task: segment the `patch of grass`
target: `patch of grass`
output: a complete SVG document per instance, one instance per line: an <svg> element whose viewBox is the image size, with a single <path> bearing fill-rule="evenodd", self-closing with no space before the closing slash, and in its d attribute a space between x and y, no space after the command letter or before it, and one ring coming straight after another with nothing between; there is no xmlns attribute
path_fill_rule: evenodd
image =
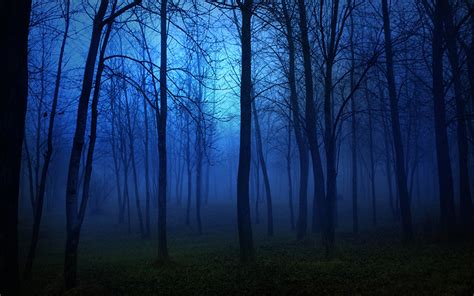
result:
<svg viewBox="0 0 474 296"><path fill-rule="evenodd" d="M264 225L255 226L256 261L243 266L238 259L238 244L235 227L232 223L224 224L216 222L225 220L224 216L215 215L213 222L207 221L205 235L197 236L193 230L180 225L179 221L171 225L169 250L171 258L169 262L156 262L157 239L143 240L136 234L128 235L125 226L115 227L103 217L87 217L87 224L81 237L79 259L78 286L64 295L289 295L472 295L474 291L474 240L437 243L419 240L409 246L399 243L396 231L365 232L356 237L351 234L338 233L337 247L330 257L326 257L318 236L314 236L303 242L296 242L294 233L287 231L278 232L274 238L266 238ZM22 283L22 294L27 295L61 295L63 254L64 236L57 228L57 222L45 226L46 235L42 238L33 272L33 279ZM26 238L22 245L27 246Z"/></svg>

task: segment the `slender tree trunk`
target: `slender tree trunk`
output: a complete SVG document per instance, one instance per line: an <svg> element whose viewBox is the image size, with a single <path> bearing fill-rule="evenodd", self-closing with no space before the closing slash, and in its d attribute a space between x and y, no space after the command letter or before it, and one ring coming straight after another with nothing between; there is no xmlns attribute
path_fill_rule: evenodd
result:
<svg viewBox="0 0 474 296"><path fill-rule="evenodd" d="M196 145L197 150L196 153L196 219L198 234L200 235L202 234L201 213L200 211L201 209L202 176L202 144L201 125L199 121L198 123Z"/></svg>
<svg viewBox="0 0 474 296"><path fill-rule="evenodd" d="M27 139L25 136L24 141L24 148L26 155L28 171L28 181L30 194L30 201L33 213L33 218L35 214L35 195L34 184L33 171L31 157Z"/></svg>
<svg viewBox="0 0 474 296"><path fill-rule="evenodd" d="M144 227L142 212L140 201L140 198L138 186L138 180L136 167L134 147L134 137L132 128L132 124L130 116L130 110L126 86L124 81L123 89L125 97L126 110L127 126L127 131L129 139L130 156L132 167L133 180L135 195L135 200L138 218L139 220L140 233L142 238L146 237L146 231Z"/></svg>
<svg viewBox="0 0 474 296"><path fill-rule="evenodd" d="M207 207L209 200L209 194L210 176L210 167L209 163L206 164L205 181L204 195L205 197L205 204ZM208 157L210 158L209 154ZM207 153L210 154L210 152Z"/></svg>
<svg viewBox="0 0 474 296"><path fill-rule="evenodd" d="M145 152L145 192L146 198L145 221L145 227L146 225L145 235L146 239L151 237L150 226L150 204L151 198L150 193L149 170L149 134L148 117L147 102L143 99L144 105L144 112L145 134L145 140L144 144Z"/></svg>
<svg viewBox="0 0 474 296"><path fill-rule="evenodd" d="M257 224L260 224L260 214L259 210L260 202L260 165L259 161L255 161L255 188L256 192L255 207L255 216L256 214L255 221L256 219L255 223Z"/></svg>
<svg viewBox="0 0 474 296"><path fill-rule="evenodd" d="M316 113L314 100L313 77L307 22L305 0L298 0L299 20L304 66L305 86L306 96L305 125L313 167L314 189L315 187L313 206L313 218L312 220L313 232L317 232L321 229L323 209L323 203L325 195L324 178L316 130ZM307 202L306 195L300 192L299 211L299 215L297 225L297 239L301 240L307 236ZM305 154L300 153L300 157Z"/></svg>
<svg viewBox="0 0 474 296"><path fill-rule="evenodd" d="M332 95L333 83L332 79L333 75L333 70L336 54L336 40L339 9L339 0L333 1L331 11L330 33L327 56L325 60L324 91L324 101L323 105L324 113L324 142L326 161L326 196L324 204L323 219L323 240L326 246L327 253L333 249L335 238L335 223L336 189L336 179L337 175L336 162L336 135L334 123Z"/></svg>
<svg viewBox="0 0 474 296"><path fill-rule="evenodd" d="M34 177L35 185L34 184L35 196L35 204L38 197L40 177L39 174L40 170L41 156L41 139L42 129L43 109L45 94L45 71L46 73L45 64L46 57L45 40L45 33L43 30L41 37L41 50L41 65L39 70L40 72L40 94L38 100L37 113L35 151ZM36 208L34 211L36 215Z"/></svg>
<svg viewBox="0 0 474 296"><path fill-rule="evenodd" d="M115 122L116 118L115 111L115 101L116 100L112 99L111 104L112 119L111 120L111 127L112 131L111 138L112 154L114 162L115 177L116 181L116 186L118 201L118 223L120 224L124 222L124 214L122 208L123 202L123 198L121 189L120 176L120 172L119 159L118 159L116 143L115 139L116 135L115 128Z"/></svg>
<svg viewBox="0 0 474 296"><path fill-rule="evenodd" d="M392 175L391 154L392 148L390 144L389 136L389 129L385 117L385 111L384 114L383 122L384 130L384 139L385 161L385 166L387 181L389 197L390 208L394 219L399 220L399 214L397 210L396 201L394 197L392 181Z"/></svg>
<svg viewBox="0 0 474 296"><path fill-rule="evenodd" d="M390 21L387 0L382 0L382 5L383 21L385 41L385 46L387 73L387 78L389 94L392 128L395 150L396 165L395 166L396 170L397 184L400 206L402 229L402 240L406 242L413 239L412 221L411 214L411 210L407 184L406 172L404 162L405 161L400 127L398 107L398 102L396 90L393 63L393 54Z"/></svg>
<svg viewBox="0 0 474 296"><path fill-rule="evenodd" d="M240 6L242 15L241 44L242 51L241 66L240 111L240 139L239 158L237 182L237 210L240 253L241 261L246 262L253 260L254 254L252 231L251 223L249 199L249 180L251 156L251 99L251 74L252 70L251 65L251 20L253 5L253 0L245 0Z"/></svg>
<svg viewBox="0 0 474 296"><path fill-rule="evenodd" d="M190 144L191 146L190 139L190 131L189 127L190 123L188 114L186 114L186 149L185 153L187 173L187 197L186 218L186 225L190 226L190 214L191 208L192 188L192 174L191 165Z"/></svg>
<svg viewBox="0 0 474 296"><path fill-rule="evenodd" d="M75 133L69 162L66 193L67 238L66 243L64 270L64 278L66 290L74 287L76 283L77 259L77 249L79 237L78 220L78 176L81 159L82 150L84 145L84 138L87 122L88 107L91 91L94 73L95 64L100 41L102 27L101 23L105 15L108 4L108 0L101 0L99 8L94 18L91 40L90 41L89 50L85 66L83 81L77 114Z"/></svg>
<svg viewBox="0 0 474 296"><path fill-rule="evenodd" d="M160 110L156 112L158 131L159 172L158 197L158 258L161 260L168 260L167 231L167 205L166 207L167 171L166 127L167 121L167 39L168 35L167 28L167 0L161 0L160 19L160 35L161 39L160 64Z"/></svg>
<svg viewBox="0 0 474 296"><path fill-rule="evenodd" d="M59 93L62 69L63 59L67 37L68 37L69 25L69 13L70 1L68 0L66 2L65 29L60 49L53 99L48 129L47 142L47 148L44 157L44 161L41 173L41 178L36 200L34 204L34 221L31 241L29 251L27 256L24 274L25 279L31 279L31 271L35 255L39 235L39 231L42 217L43 208L45 191L48 172L53 151L53 132Z"/></svg>
<svg viewBox="0 0 474 296"><path fill-rule="evenodd" d="M444 235L451 235L455 230L455 216L454 203L453 180L449 152L447 128L446 117L446 110L444 94L443 61L443 16L444 12L447 8L443 0L436 0L434 10L434 24L432 39L432 62L433 84L434 118L436 148L440 201L440 214L441 230Z"/></svg>
<svg viewBox="0 0 474 296"><path fill-rule="evenodd" d="M127 211L127 228L128 234L131 234L131 225L130 204L130 197L128 185L128 170L130 158L125 156L124 160L124 192L123 203L122 210L123 208L123 213L125 213L125 208Z"/></svg>
<svg viewBox="0 0 474 296"><path fill-rule="evenodd" d="M197 55L197 65L199 78L198 79L198 91L197 100L196 104L198 108L198 113L196 141L196 219L198 234L201 235L202 233L201 210L202 188L202 173L203 151L203 131L204 133L203 124L203 114L201 114L202 106L202 102L203 90L202 92L203 75L201 67L201 57L199 52ZM199 36L199 31L197 33Z"/></svg>
<svg viewBox="0 0 474 296"><path fill-rule="evenodd" d="M469 163L467 131L466 125L465 106L467 100L464 99L462 82L461 81L461 72L456 37L458 35L454 28L453 13L451 5L447 0L442 0L444 3L444 21L446 30L445 34L447 42L447 48L453 76L457 123L457 138L459 169L460 219L464 232L470 231L472 224L472 207L469 171L468 167Z"/></svg>
<svg viewBox="0 0 474 296"><path fill-rule="evenodd" d="M0 56L3 60L4 73L9 73L1 80L2 98L0 102L0 135L2 139L9 139L0 146L0 271L0 285L5 295L16 295L19 291L18 242L17 230L18 218L18 203L20 182L21 158L28 93L28 36L31 6L31 0L9 0L1 2L0 8L4 15L1 28L2 38L9 46L2 46Z"/></svg>
<svg viewBox="0 0 474 296"><path fill-rule="evenodd" d="M377 226L377 218L376 203L375 180L375 168L374 151L373 128L373 122L372 107L369 95L366 87L366 95L368 111L369 131L369 143L370 165L370 180L371 184L372 214L372 224L374 227Z"/></svg>
<svg viewBox="0 0 474 296"><path fill-rule="evenodd" d="M266 195L267 215L267 236L273 236L274 232L273 225L273 215L272 198L270 185L268 173L265 160L263 151L263 147L260 126L257 111L255 104L255 100L252 100L253 117L255 125L256 137L257 154L260 164L262 171L263 176Z"/></svg>
<svg viewBox="0 0 474 296"><path fill-rule="evenodd" d="M357 144L357 126L356 115L357 111L356 106L356 99L354 94L351 98L351 164L352 208L352 219L353 233L357 234L359 231L358 206L358 187ZM353 38L354 36L354 26L353 13L350 16L350 40L351 60L350 79L351 89L354 89L355 82L354 78L355 66L355 51Z"/></svg>
<svg viewBox="0 0 474 296"><path fill-rule="evenodd" d="M65 276L66 289L74 287L76 280L77 258L77 250L79 242L81 229L85 214L89 197L90 179L91 181L93 166L93 158L97 134L98 110L98 104L100 96L101 79L104 68L104 58L105 52L110 35L112 26L112 22L108 24L100 52L97 72L95 78L95 82L91 108L90 138L85 165L85 170L82 194L79 211L74 213L75 216L74 225L68 225L68 229L66 245ZM116 1L112 6L112 13L115 13ZM77 208L77 199L74 204ZM79 123L76 127L76 132L79 125ZM103 18L103 14L100 19L101 21ZM87 120L87 111L85 120ZM105 9L106 11L107 6L106 4ZM100 38L100 31L99 33L99 40ZM92 66L92 73L94 69Z"/></svg>
<svg viewBox="0 0 474 296"><path fill-rule="evenodd" d="M288 196L290 216L290 221L291 229L294 230L295 228L294 216L293 201L293 191L291 163L291 133L292 135L291 129L291 125L289 125L288 128L288 139L287 158L286 156L287 163L286 168L287 166L288 186ZM291 108L290 110L290 115L289 117L291 122Z"/></svg>
<svg viewBox="0 0 474 296"><path fill-rule="evenodd" d="M302 215L304 211L303 206L307 209L307 197L308 175L308 151L301 125L302 125L301 120L300 107L298 101L296 88L295 65L295 48L293 36L293 28L286 4L286 0L282 0L284 19L285 17L286 34L289 50L288 49L289 59L289 65L288 80L290 88L290 104L292 113L293 125L299 156L299 211ZM301 229L302 224L298 224L298 228L300 231L298 235L301 235L300 239L304 237L306 230ZM313 228L315 230L316 224L313 223ZM317 221L313 219L313 222Z"/></svg>

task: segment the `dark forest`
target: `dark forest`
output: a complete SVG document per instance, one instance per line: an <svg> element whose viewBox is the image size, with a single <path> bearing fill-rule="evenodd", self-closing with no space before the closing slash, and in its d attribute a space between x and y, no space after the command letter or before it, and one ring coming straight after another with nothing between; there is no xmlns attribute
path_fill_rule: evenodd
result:
<svg viewBox="0 0 474 296"><path fill-rule="evenodd" d="M4 75L1 80L0 135L0 296L26 295L474 295L474 211L472 201L474 186L474 1L468 0L2 0L1 53Z"/></svg>

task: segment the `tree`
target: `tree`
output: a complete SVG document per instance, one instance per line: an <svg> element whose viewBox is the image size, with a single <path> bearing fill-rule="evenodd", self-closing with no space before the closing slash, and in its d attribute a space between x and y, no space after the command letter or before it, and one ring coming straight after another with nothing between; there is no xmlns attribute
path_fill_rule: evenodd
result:
<svg viewBox="0 0 474 296"><path fill-rule="evenodd" d="M309 166L308 161L308 150L304 134L302 130L302 124L301 119L302 117L298 100L295 73L295 56L296 54L293 36L293 28L287 7L286 0L282 0L282 10L285 22L286 33L286 37L288 45L288 55L289 59L288 72L288 81L290 88L290 102L292 119L298 151L299 159L299 196L300 214L306 215L304 213L307 206L308 169ZM299 223L300 239L304 237L304 227L303 223ZM301 219L307 219L302 217L301 217Z"/></svg>
<svg viewBox="0 0 474 296"><path fill-rule="evenodd" d="M472 207L469 171L468 166L469 162L468 153L468 143L466 123L466 114L465 109L466 101L464 97L461 76L460 64L456 39L457 34L453 18L453 10L451 5L448 0L443 0L444 28L444 34L446 41L449 60L451 67L453 79L456 112L457 124L456 128L457 136L458 155L459 179L459 188L460 202L459 206L460 212L460 218L463 229L467 233L472 225Z"/></svg>
<svg viewBox="0 0 474 296"><path fill-rule="evenodd" d="M390 111L392 126L392 132L395 155L395 164L397 184L399 197L402 231L402 237L403 241L411 241L413 237L412 223L410 201L407 184L404 153L400 128L398 106L394 72L393 65L393 48L392 41L390 20L387 0L382 0L383 26L384 30L386 63L387 73L386 71L389 94Z"/></svg>
<svg viewBox="0 0 474 296"><path fill-rule="evenodd" d="M59 56L53 99L50 115L47 138L47 146L46 151L44 154L44 159L39 187L37 192L37 196L34 203L34 219L32 235L28 256L27 256L24 274L25 279L29 279L31 276L31 271L35 255L43 209L45 191L46 187L46 181L53 151L53 133L58 101L61 78L65 48L69 30L70 18L70 0L66 0L65 15L64 13L65 23L65 28L60 49Z"/></svg>
<svg viewBox="0 0 474 296"><path fill-rule="evenodd" d="M66 189L66 203L67 233L64 268L64 278L66 290L72 288L76 285L77 257L77 251L81 228L87 203L87 199L82 199L80 208L78 213L78 199L79 169L84 142L84 138L86 129L88 108L92 86L95 67L103 27L111 22L117 17L140 2L140 0L135 1L114 12L106 19L105 16L109 2L106 0L101 0L99 7L94 17L91 38L83 76L81 92L79 99L74 137L68 169L68 173ZM93 145L89 148L93 150ZM87 191L88 187L83 187ZM93 154L90 154L91 159ZM93 117L97 116L93 114Z"/></svg>
<svg viewBox="0 0 474 296"><path fill-rule="evenodd" d="M316 125L316 113L314 99L313 77L310 48L308 34L308 29L306 13L306 6L304 0L298 0L300 35L301 40L304 65L305 89L306 94L305 107L305 127L312 161L314 185L315 189L313 207L313 232L319 230L322 224L323 206L323 201L325 197L324 178L321 159L319 151L319 145L317 140ZM306 237L307 231L307 201L304 195L300 194L299 209L299 213L297 225L297 238L300 240Z"/></svg>
<svg viewBox="0 0 474 296"><path fill-rule="evenodd" d="M251 154L251 121L252 117L251 102L251 70L251 21L253 6L253 0L245 0L241 3L238 1L242 17L241 40L242 57L241 58L240 107L240 141L238 171L237 182L237 210L240 248L240 257L243 262L247 262L253 260L254 253L250 213L249 196L249 185Z"/></svg>
<svg viewBox="0 0 474 296"><path fill-rule="evenodd" d="M255 99L253 99L252 102L253 117L255 126L256 138L257 155L262 171L263 176L266 195L267 215L267 232L268 236L273 236L274 232L273 225L273 213L272 198L269 178L266 164L263 151L263 147L259 119L257 111L255 104Z"/></svg>
<svg viewBox="0 0 474 296"><path fill-rule="evenodd" d="M1 89L3 93L0 108L0 136L7 141L1 145L0 156L1 164L0 171L0 285L4 290L6 294L16 295L18 291L18 239L17 234L18 212L18 199L20 180L21 156L23 140L28 92L28 40L31 6L31 0L8 0L2 2L0 7L4 15L2 19L2 39L6 42L1 47L1 56L4 62L5 73L9 73L2 81Z"/></svg>
<svg viewBox="0 0 474 296"><path fill-rule="evenodd" d="M160 109L156 111L156 121L158 129L158 151L159 155L158 198L158 260L168 260L167 234L166 225L167 210L166 206L167 170L167 158L166 135L168 103L167 100L167 40L168 36L167 27L167 14L168 0L162 0L160 10L160 66L159 72L160 98ZM154 103L158 106L158 102Z"/></svg>

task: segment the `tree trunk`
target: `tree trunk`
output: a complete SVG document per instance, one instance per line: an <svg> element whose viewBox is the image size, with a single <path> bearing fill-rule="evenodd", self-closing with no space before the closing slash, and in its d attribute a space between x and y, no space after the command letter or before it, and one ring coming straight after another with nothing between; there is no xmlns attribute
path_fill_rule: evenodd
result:
<svg viewBox="0 0 474 296"><path fill-rule="evenodd" d="M288 141L287 154L287 158L286 156L287 163L286 168L287 166L288 186L288 202L290 214L290 220L291 230L295 229L294 215L293 202L293 191L291 163L291 125L289 125L288 128ZM291 108L289 117L291 122Z"/></svg>
<svg viewBox="0 0 474 296"><path fill-rule="evenodd" d="M78 176L81 159L82 150L84 145L84 138L87 122L88 107L91 91L94 73L95 64L99 46L102 28L101 23L106 12L108 4L108 0L101 0L99 8L94 18L91 40L90 41L89 50L85 66L82 88L78 108L75 132L68 169L66 196L67 237L66 246L66 253L64 267L64 274L65 288L69 289L75 286L76 282L76 276L77 254L76 254L79 237L79 232L77 228L78 188Z"/></svg>
<svg viewBox="0 0 474 296"><path fill-rule="evenodd" d="M145 193L146 197L145 220L145 238L151 238L150 223L150 204L151 198L150 193L149 170L149 134L148 117L147 102L143 99L144 107L144 112L145 134L145 140L144 144L145 152Z"/></svg>
<svg viewBox="0 0 474 296"><path fill-rule="evenodd" d="M402 240L406 242L411 241L413 237L411 210L407 184L406 172L404 162L404 154L400 128L398 105L393 65L393 54L392 43L389 14L387 0L382 0L383 24L384 28L385 46L387 73L387 79L388 85L392 126L392 130L395 150L397 186L398 190L402 228Z"/></svg>
<svg viewBox="0 0 474 296"><path fill-rule="evenodd" d="M124 222L124 214L122 208L123 202L123 198L121 189L120 176L120 171L119 160L116 149L117 150L115 138L116 137L115 126L116 115L115 114L115 102L113 98L111 101L111 113L112 111L111 127L112 131L111 138L112 154L114 162L115 177L116 181L116 186L118 201L118 223L120 224Z"/></svg>
<svg viewBox="0 0 474 296"><path fill-rule="evenodd" d="M299 19L304 65L305 86L306 96L305 125L313 167L314 189L315 187L313 207L312 232L320 231L322 222L323 206L323 202L325 195L324 178L316 130L316 119L313 84L313 76L307 22L305 0L298 0ZM306 237L307 233L307 203L306 194L302 194L300 190L299 215L297 225L297 239L300 240ZM305 154L300 152L300 157Z"/></svg>
<svg viewBox="0 0 474 296"><path fill-rule="evenodd" d="M254 256L253 242L249 200L249 180L251 156L251 99L251 20L253 5L253 0L245 0L240 6L242 17L241 46L242 50L241 65L240 111L240 139L239 158L237 182L237 210L240 253L241 261L245 262L252 261Z"/></svg>
<svg viewBox="0 0 474 296"><path fill-rule="evenodd" d="M457 123L457 135L459 170L460 219L463 231L467 232L470 231L472 224L472 206L470 186L470 181L468 165L469 165L467 132L466 123L465 105L467 100L464 99L460 65L457 45L456 40L457 33L454 28L453 13L451 5L447 0L443 0L445 9L443 9L445 19L444 20L446 30L445 34L447 42L447 48L453 76Z"/></svg>
<svg viewBox="0 0 474 296"><path fill-rule="evenodd" d="M369 143L370 165L370 176L371 188L372 210L372 224L374 227L377 226L377 218L376 203L375 180L375 168L374 151L373 128L373 122L372 107L369 95L366 86L366 91L365 95L366 95L368 111L369 131Z"/></svg>
<svg viewBox="0 0 474 296"><path fill-rule="evenodd" d="M201 235L202 233L201 210L202 176L203 148L203 122L202 105L202 97L203 93L202 91L203 75L201 67L201 57L199 53L197 55L198 80L198 91L197 100L196 104L198 109L198 116L196 133L196 219L198 234ZM199 36L199 31L197 33Z"/></svg>
<svg viewBox="0 0 474 296"><path fill-rule="evenodd" d="M446 110L444 94L443 61L443 13L447 8L443 0L436 0L434 10L434 24L432 39L432 62L433 84L434 118L437 163L438 167L438 174L440 201L440 214L441 230L444 235L451 235L455 230L455 218L454 203L453 180L449 152L447 128L446 117Z"/></svg>
<svg viewBox="0 0 474 296"><path fill-rule="evenodd" d="M190 144L191 146L190 139L190 132L189 125L190 127L189 115L187 114L185 115L186 119L186 148L185 153L187 173L187 197L186 218L186 225L189 226L190 224L191 199L192 195L192 174L191 165Z"/></svg>
<svg viewBox="0 0 474 296"><path fill-rule="evenodd" d="M357 111L356 106L356 99L354 94L351 98L351 183L352 189L352 219L353 233L357 234L359 230L358 209L358 187L357 144L357 126L356 115ZM354 78L355 66L355 53L353 37L354 37L354 26L353 13L350 16L350 40L351 60L350 79L351 89L354 89L355 82Z"/></svg>
<svg viewBox="0 0 474 296"><path fill-rule="evenodd" d="M167 0L161 0L160 19L160 35L161 39L160 64L160 110L156 112L158 131L159 172L158 197L158 258L161 260L168 260L167 233L167 208L166 204L167 174L166 123L167 125L167 41Z"/></svg>
<svg viewBox="0 0 474 296"><path fill-rule="evenodd" d="M273 236L274 232L273 225L273 215L272 198L270 185L268 173L264 156L262 140L260 126L257 111L255 104L255 100L252 100L253 117L255 125L256 137L257 154L260 164L262 171L263 176L266 195L267 215L267 236Z"/></svg>
<svg viewBox="0 0 474 296"><path fill-rule="evenodd" d="M254 162L255 166L255 170L254 168L255 174L255 188L256 192L255 207L255 222L256 224L260 224L260 214L259 210L260 200L260 165L259 161L256 161Z"/></svg>
<svg viewBox="0 0 474 296"><path fill-rule="evenodd" d="M127 127L127 131L129 139L130 156L132 167L133 180L135 195L135 201L139 223L141 237L144 238L146 237L146 232L144 226L141 206L140 202L140 198L138 186L138 180L136 167L134 147L134 137L132 128L132 124L130 116L130 110L126 86L124 81L123 89L125 98L126 109Z"/></svg>
<svg viewBox="0 0 474 296"><path fill-rule="evenodd" d="M68 0L66 3L65 28L61 45L60 50L54 90L53 99L48 129L47 142L47 148L44 157L44 161L41 173L41 178L36 200L34 204L34 221L31 241L29 251L27 256L24 274L25 279L31 279L31 271L35 255L39 234L39 232L42 216L47 176L53 150L53 132L60 86L60 85L64 52L69 29L69 13L70 1Z"/></svg>
<svg viewBox="0 0 474 296"><path fill-rule="evenodd" d="M6 295L15 295L19 292L18 241L17 233L18 215L18 200L20 181L21 158L28 93L28 36L31 5L31 0L8 0L2 2L0 7L4 14L1 27L3 40L7 41L8 46L2 46L1 53L3 60L3 69L7 74L2 80L3 95L0 101L0 137L8 140L0 146L0 273L0 285Z"/></svg>
<svg viewBox="0 0 474 296"><path fill-rule="evenodd" d="M286 35L288 44L289 64L288 81L290 88L290 103L292 114L293 126L299 155L299 211L301 219L299 217L297 222L298 238L301 239L306 235L306 222L302 223L302 220L307 221L307 197L308 175L308 170L309 166L308 161L308 151L302 128L300 109L297 94L295 68L295 48L293 36L293 28L286 4L286 0L282 0L284 19L285 17Z"/></svg>

